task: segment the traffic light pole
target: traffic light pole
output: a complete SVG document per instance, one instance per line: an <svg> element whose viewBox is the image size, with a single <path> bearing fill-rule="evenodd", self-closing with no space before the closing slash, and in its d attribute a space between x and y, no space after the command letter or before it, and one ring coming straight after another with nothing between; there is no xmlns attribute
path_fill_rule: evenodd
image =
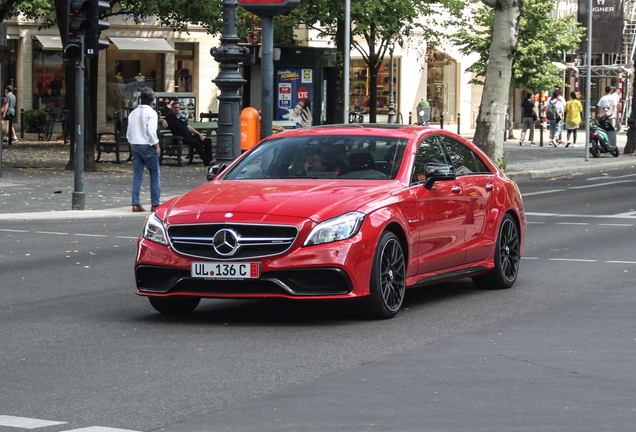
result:
<svg viewBox="0 0 636 432"><path fill-rule="evenodd" d="M75 101L75 168L74 191L72 195L72 210L85 210L85 204L84 181L83 175L84 171L84 134L84 80L85 58L84 50L82 47L80 56L76 61L76 78ZM81 46L84 47L84 33L79 36Z"/></svg>

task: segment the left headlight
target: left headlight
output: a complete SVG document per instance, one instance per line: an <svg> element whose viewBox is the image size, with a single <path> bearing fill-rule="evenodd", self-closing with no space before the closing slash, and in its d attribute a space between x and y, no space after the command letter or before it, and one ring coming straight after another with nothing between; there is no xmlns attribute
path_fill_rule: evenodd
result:
<svg viewBox="0 0 636 432"><path fill-rule="evenodd" d="M302 246L308 246L322 244L347 239L356 235L360 229L365 218L365 214L358 212L350 212L329 220L320 223L313 228Z"/></svg>
<svg viewBox="0 0 636 432"><path fill-rule="evenodd" d="M143 233L143 238L164 245L168 245L168 241L166 232L163 224L161 220L157 217L155 213L153 213L149 216L144 228Z"/></svg>

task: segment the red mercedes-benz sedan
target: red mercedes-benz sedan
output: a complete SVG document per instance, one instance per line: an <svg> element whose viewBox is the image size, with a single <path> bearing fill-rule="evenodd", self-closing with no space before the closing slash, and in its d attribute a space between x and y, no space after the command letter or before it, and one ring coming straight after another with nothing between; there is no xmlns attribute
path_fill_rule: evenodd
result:
<svg viewBox="0 0 636 432"><path fill-rule="evenodd" d="M496 289L511 287L516 281L524 248L527 224L519 189L480 149L459 136L444 130L408 125L351 125L301 129L275 134L242 155L213 180L163 204L150 215L139 241L135 265L137 294L148 297L152 306L161 313L188 313L196 308L201 298L284 297L294 299L355 299L368 317L391 318L401 309L406 289L452 279L470 277L478 286Z"/></svg>

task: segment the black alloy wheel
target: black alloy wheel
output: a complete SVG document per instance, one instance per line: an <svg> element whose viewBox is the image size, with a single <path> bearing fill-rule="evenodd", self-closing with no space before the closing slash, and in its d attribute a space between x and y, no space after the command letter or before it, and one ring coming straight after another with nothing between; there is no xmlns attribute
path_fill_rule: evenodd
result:
<svg viewBox="0 0 636 432"><path fill-rule="evenodd" d="M520 234L516 223L510 214L506 214L502 220L498 235L495 253L495 267L487 274L474 277L473 281L479 288L494 289L505 289L513 286L518 276L520 260Z"/></svg>
<svg viewBox="0 0 636 432"><path fill-rule="evenodd" d="M366 316L376 319L385 319L394 317L401 308L404 298L406 287L406 263L402 246L394 233L386 231L381 237L375 255L371 274L370 289L370 295L361 300L362 311Z"/></svg>
<svg viewBox="0 0 636 432"><path fill-rule="evenodd" d="M161 313L175 315L187 314L193 311L198 305L200 301L200 297L182 296L168 296L164 297L148 297L151 305L155 310Z"/></svg>

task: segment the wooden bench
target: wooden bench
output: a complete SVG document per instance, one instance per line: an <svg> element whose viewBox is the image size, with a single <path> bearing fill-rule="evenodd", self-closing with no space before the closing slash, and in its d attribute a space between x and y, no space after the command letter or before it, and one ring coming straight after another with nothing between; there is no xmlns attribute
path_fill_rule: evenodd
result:
<svg viewBox="0 0 636 432"><path fill-rule="evenodd" d="M195 156L195 152L193 148L188 145L183 143L183 137L173 136L169 129L160 125L157 132L161 148L160 159L160 166L164 158L172 158L176 160L178 166L183 166L182 158L186 156L188 164L192 164ZM219 125L215 122L191 122L187 124L210 138L212 142L213 155L216 145L216 130Z"/></svg>
<svg viewBox="0 0 636 432"><path fill-rule="evenodd" d="M115 153L116 159L116 163L122 163L121 158L121 153L128 153L128 157L125 162L131 161L133 157L130 144L126 138L127 125L128 119L122 116L121 111L115 113L114 132L98 133L96 137L96 145L97 153L96 162L100 162L100 160L102 153ZM110 141L104 141L102 140L104 136L111 136L114 138Z"/></svg>

